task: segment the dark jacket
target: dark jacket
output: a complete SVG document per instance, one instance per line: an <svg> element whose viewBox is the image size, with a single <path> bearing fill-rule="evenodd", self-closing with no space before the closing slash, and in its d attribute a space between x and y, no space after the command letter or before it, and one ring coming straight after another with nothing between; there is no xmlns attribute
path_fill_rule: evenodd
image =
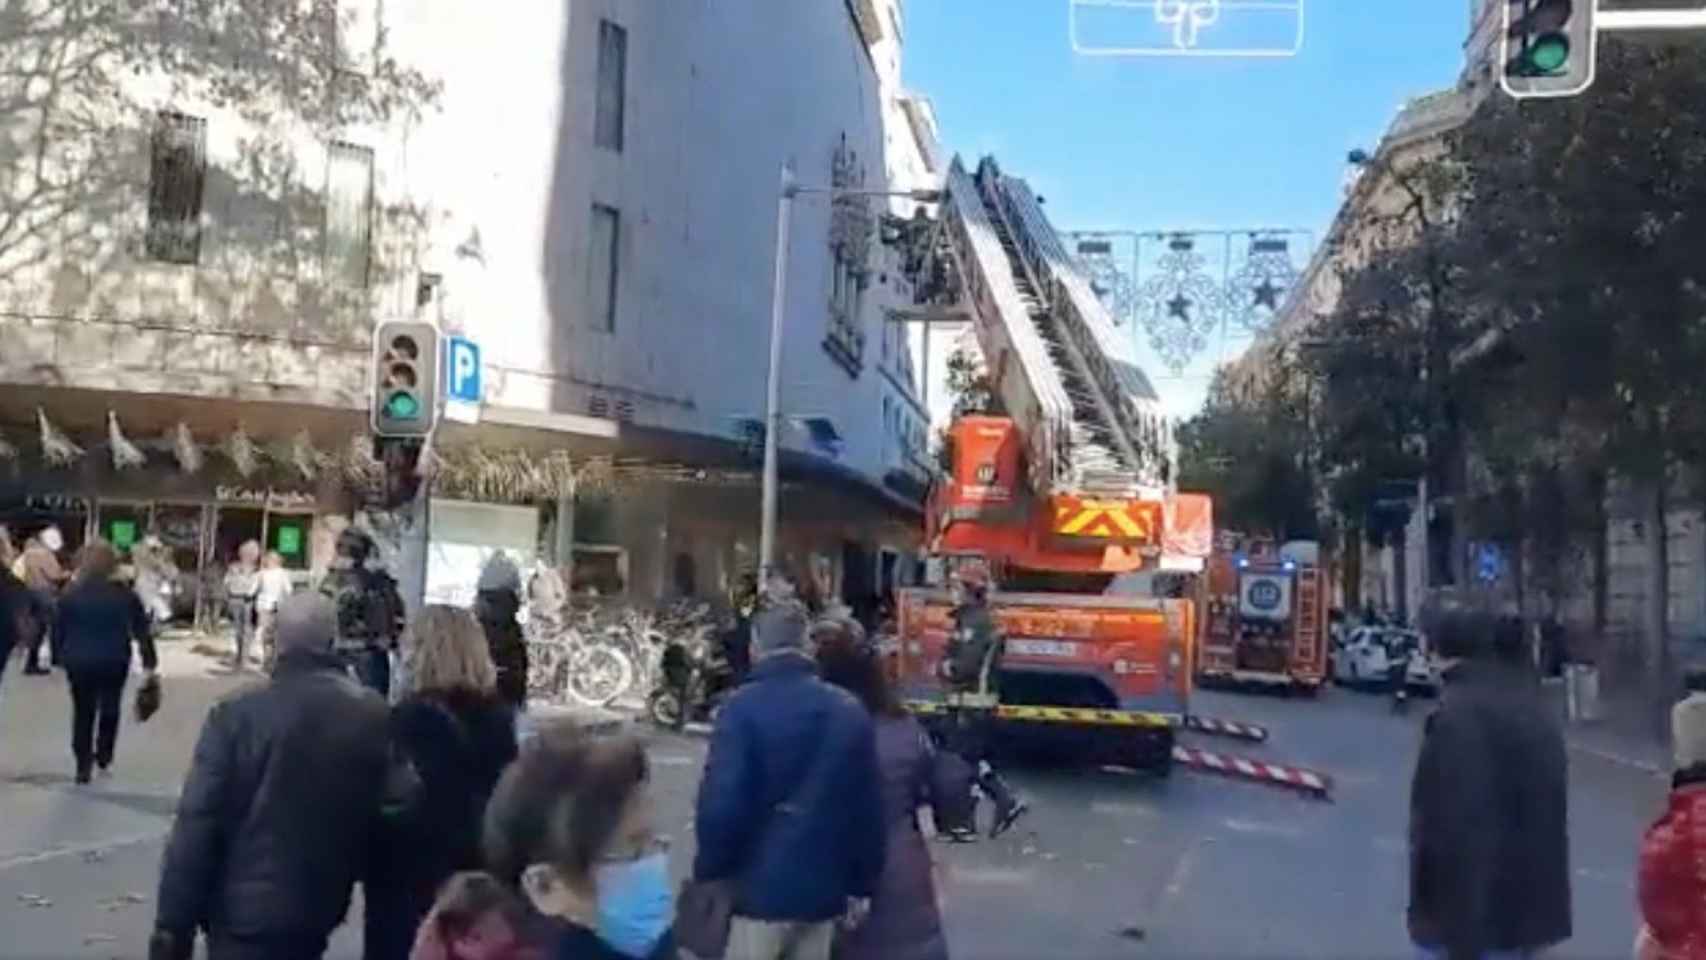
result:
<svg viewBox="0 0 1706 960"><path fill-rule="evenodd" d="M956 689L979 690L982 671L987 659L993 656L990 666L990 678L992 683L999 669L1002 642L998 627L987 604L972 604L968 603L955 608L952 614L955 627L949 642L947 653L952 673L951 680Z"/></svg>
<svg viewBox="0 0 1706 960"><path fill-rule="evenodd" d="M156 926L181 944L190 943L198 926L214 937L260 944L290 939L309 940L327 935L345 918L354 884L364 871L372 845L388 767L387 707L383 699L348 677L343 660L331 653L292 650L280 654L270 682L237 692L213 706L205 720L164 855Z"/></svg>
<svg viewBox="0 0 1706 960"><path fill-rule="evenodd" d="M695 877L701 880L735 880L737 915L773 921L824 921L843 914L848 897L872 897L882 871L885 835L880 784L872 720L851 694L820 681L813 662L803 654L785 653L767 657L755 666L748 682L733 693L717 716L697 800Z"/></svg>
<svg viewBox="0 0 1706 960"><path fill-rule="evenodd" d="M948 952L937 901L930 855L916 815L919 805L933 804L932 783L934 748L920 724L908 715L880 717L875 721L878 759L882 783L882 812L886 833L884 868L866 921L855 929L838 933L835 951L836 960L947 960Z"/></svg>
<svg viewBox="0 0 1706 960"><path fill-rule="evenodd" d="M480 590L476 597L474 612L484 631L491 657L498 670L497 688L503 699L518 709L525 706L527 695L528 654L517 615L520 607L520 596L513 590Z"/></svg>
<svg viewBox="0 0 1706 960"><path fill-rule="evenodd" d="M480 868L480 830L485 807L500 774L517 753L514 711L506 702L471 690L452 690L410 695L391 710L391 741L400 756L411 761L420 780L416 800L407 810L382 822L368 880L364 888L365 960L406 960L418 927L430 909L439 888L454 872Z"/></svg>
<svg viewBox="0 0 1706 960"><path fill-rule="evenodd" d="M319 592L334 601L337 619L336 646L346 652L394 647L403 627L406 612L395 580L386 573L361 567L331 569L320 583Z"/></svg>
<svg viewBox="0 0 1706 960"><path fill-rule="evenodd" d="M139 598L127 585L111 580L79 580L58 600L56 631L58 642L57 662L68 671L100 671L123 672L130 668L133 644L140 650L144 668L153 669L158 665L149 618Z"/></svg>
<svg viewBox="0 0 1706 960"><path fill-rule="evenodd" d="M1475 957L1489 951L1535 950L1567 939L1572 931L1567 826L1567 760L1561 728L1541 698L1537 681L1520 666L1473 660L1460 665L1449 677L1442 704L1428 720L1412 785L1410 829L1411 852L1409 926L1414 943L1444 948L1450 957Z"/></svg>

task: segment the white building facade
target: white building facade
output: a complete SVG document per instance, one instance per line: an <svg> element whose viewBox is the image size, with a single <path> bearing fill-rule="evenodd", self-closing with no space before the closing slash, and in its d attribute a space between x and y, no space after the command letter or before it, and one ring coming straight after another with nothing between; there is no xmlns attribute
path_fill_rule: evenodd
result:
<svg viewBox="0 0 1706 960"><path fill-rule="evenodd" d="M111 535L102 504L148 505L134 523L153 528L167 499L201 505L196 552L220 555L222 492L294 503L311 515L347 514L359 499L332 489L365 422L368 337L375 321L425 316L483 346L486 379L482 425L448 427L441 438L455 497L541 503L556 542L601 545L620 557L619 588L640 598L715 592L755 562L758 501L753 440L762 426L780 175L786 163L802 185L908 189L930 185L932 141L921 142L899 79L904 19L899 0L662 4L633 0L572 0L498 18L485 8L410 0L302 0L260 17L236 0L200 4L196 13L119 22L33 0L26 11L104 83L15 82L14 99L42 108L0 116L0 387L0 424L17 469L0 494L25 526L56 510L83 509L88 531ZM784 477L781 559L853 594L875 590L878 551L910 549L919 538L921 485L898 481L924 448L910 343L884 316L911 297L896 256L880 243L880 208L802 195L791 220L782 378ZM554 453L603 464L570 511L571 481L546 475ZM49 41L0 39L0 60L36 64ZM144 462L111 455L108 413ZM512 456L523 481L492 482ZM185 467L185 432L207 466ZM56 433L83 453L54 455ZM229 453L252 441L261 462Z"/></svg>

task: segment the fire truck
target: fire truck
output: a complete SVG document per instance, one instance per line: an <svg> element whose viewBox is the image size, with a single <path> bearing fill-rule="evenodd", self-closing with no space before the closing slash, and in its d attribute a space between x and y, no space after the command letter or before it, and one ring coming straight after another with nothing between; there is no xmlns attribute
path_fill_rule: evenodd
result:
<svg viewBox="0 0 1706 960"><path fill-rule="evenodd" d="M1314 543L1298 542L1277 550L1260 542L1243 549L1219 549L1208 560L1199 600L1203 610L1196 672L1203 681L1298 689L1311 694L1317 692L1327 674L1326 572L1319 561L1319 550Z"/></svg>
<svg viewBox="0 0 1706 960"><path fill-rule="evenodd" d="M1006 639L996 718L1016 734L1059 734L1108 754L1104 760L1166 772L1172 761L1173 732L1189 713L1196 606L1192 599L1110 595L1107 588L1116 576L1206 558L1213 535L1209 498L1169 491L1171 439L1155 393L1129 353L1129 338L1120 335L1023 180L1004 175L990 158L969 173L956 158L950 166L929 252L939 262L932 275L953 278L931 309L955 311L972 324L1004 416L963 416L950 427L951 471L928 500L926 540L935 585L899 591L895 677L912 709L926 715L947 710L940 669L952 628L950 600L943 585L958 564L981 563L993 576L993 613Z"/></svg>

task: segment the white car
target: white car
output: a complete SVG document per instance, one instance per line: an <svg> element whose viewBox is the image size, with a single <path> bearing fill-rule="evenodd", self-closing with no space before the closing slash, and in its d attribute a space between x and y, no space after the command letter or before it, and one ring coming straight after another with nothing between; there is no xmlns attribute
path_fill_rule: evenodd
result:
<svg viewBox="0 0 1706 960"><path fill-rule="evenodd" d="M1428 685L1430 675L1434 677L1433 683L1437 684L1437 672L1430 674L1424 661L1428 661L1426 640L1416 631L1388 627L1366 626L1353 629L1337 651L1333 662L1334 679L1340 683L1350 685L1374 684L1383 686L1389 683L1394 665L1401 659L1406 661L1406 682L1411 685ZM1417 650L1423 651L1420 658L1410 655Z"/></svg>

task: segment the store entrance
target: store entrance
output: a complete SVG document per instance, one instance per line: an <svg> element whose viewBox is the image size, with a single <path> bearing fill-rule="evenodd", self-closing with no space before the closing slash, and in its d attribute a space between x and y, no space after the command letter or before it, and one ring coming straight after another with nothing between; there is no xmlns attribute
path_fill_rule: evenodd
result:
<svg viewBox="0 0 1706 960"><path fill-rule="evenodd" d="M159 538L175 571L171 598L171 622L175 625L193 624L205 590L200 574L203 550L204 508L200 505L161 503L154 507L151 532Z"/></svg>

